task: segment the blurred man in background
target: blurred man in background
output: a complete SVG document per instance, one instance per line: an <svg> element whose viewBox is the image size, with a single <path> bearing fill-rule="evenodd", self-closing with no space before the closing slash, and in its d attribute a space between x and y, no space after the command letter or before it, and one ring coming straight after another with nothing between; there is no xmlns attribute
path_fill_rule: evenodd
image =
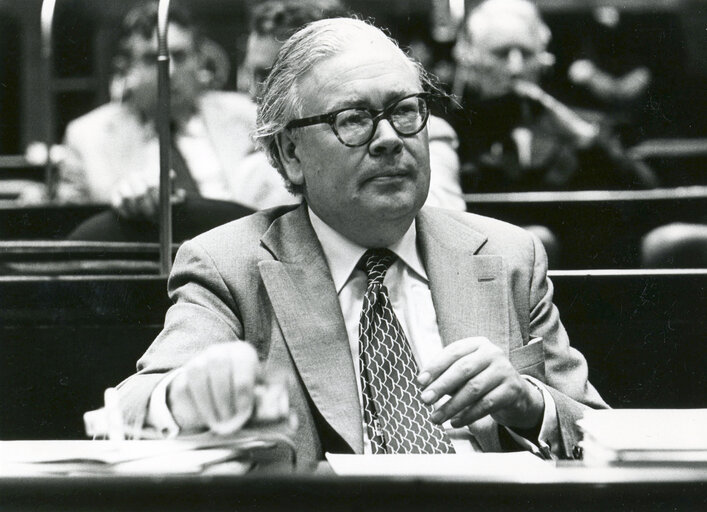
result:
<svg viewBox="0 0 707 512"><path fill-rule="evenodd" d="M60 167L59 199L66 202L110 203L122 217L139 220L154 219L158 209L159 151L156 126L157 94L157 4L150 2L136 7L125 17L120 36L116 86L120 97L71 122L67 127L65 139L67 155ZM237 201L239 183L233 178L241 160L254 149L249 135L255 123L255 107L246 95L206 90L211 79L201 51L202 38L186 11L176 7L170 10L169 38L173 187L178 198L191 197L232 201Z"/></svg>
<svg viewBox="0 0 707 512"><path fill-rule="evenodd" d="M650 188L657 184L654 175L646 166L627 157L616 139L607 133L597 117L590 119L581 116L544 91L540 84L544 73L552 67L555 58L546 51L551 35L534 4L527 0L486 0L470 12L455 51L458 68L455 90L462 98L465 114L471 117L471 122L460 122L456 127L462 138L461 160L470 167L473 190L484 192L551 190Z"/></svg>

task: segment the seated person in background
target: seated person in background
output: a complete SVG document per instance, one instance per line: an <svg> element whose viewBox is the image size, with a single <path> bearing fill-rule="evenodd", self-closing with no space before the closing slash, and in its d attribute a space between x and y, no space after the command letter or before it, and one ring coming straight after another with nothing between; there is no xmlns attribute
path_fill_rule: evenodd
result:
<svg viewBox="0 0 707 512"><path fill-rule="evenodd" d="M157 104L157 39L156 35L157 3L149 2L136 7L125 18L121 32L118 58L123 64L123 93L121 99L102 106L70 123L66 129L65 142L68 152L60 168L59 199L66 202L86 202L111 203L119 214L127 218L154 219L158 209L159 155L158 139L155 124ZM242 195L236 172L243 158L255 149L249 136L255 122L255 106L247 96L239 93L207 91L208 78L200 48L203 39L185 11L176 7L171 9L169 29L172 133L176 147L172 154L175 191L183 196L248 203ZM271 178L282 186L280 177L271 169Z"/></svg>
<svg viewBox="0 0 707 512"><path fill-rule="evenodd" d="M346 13L346 7L338 0L273 0L256 4L251 14L250 31L243 71L247 79L245 84L253 98L259 97L262 82L266 77L274 62L278 50L291 35L308 23L321 19L342 16ZM457 210L465 210L466 206L462 193L459 176L460 166L457 153L458 141L456 133L448 123L439 117L431 116L429 122L431 168L432 168L430 191L427 201L428 205ZM263 167L269 167L265 153L256 153L248 157L241 168L242 179L247 181L249 176L260 174L258 170ZM291 203L292 197L276 202L279 198L274 193L272 198L260 207Z"/></svg>
<svg viewBox="0 0 707 512"><path fill-rule="evenodd" d="M672 223L655 228L647 233L641 240L641 267L646 268L707 268L707 219L702 223Z"/></svg>
<svg viewBox="0 0 707 512"><path fill-rule="evenodd" d="M163 331L138 363L138 372L118 386L125 423L176 435L238 427L252 415L255 383L261 371L283 373L289 379L291 407L300 420L294 440L301 463L324 459L324 453L459 453L471 451L530 450L546 457L573 457L579 434L575 422L588 407L607 407L588 380L586 360L571 347L552 299L543 247L531 234L510 224L476 215L424 206L430 182L427 74L380 30L360 20L337 18L310 23L285 42L263 87L255 138L291 188L301 194L304 204L262 211L207 232L180 246L168 285L174 304L167 313Z"/></svg>
<svg viewBox="0 0 707 512"><path fill-rule="evenodd" d="M598 122L587 120L545 92L540 85L543 72L552 66L553 56L545 51L551 35L534 4L527 0L486 0L470 12L455 51L458 67L455 92L461 96L464 112L472 120L458 123L457 129L462 141L461 155L463 163L471 168L472 191L484 192L601 189L642 189L657 186L657 181L651 170L641 163L630 159L619 145L618 139L611 137Z"/></svg>

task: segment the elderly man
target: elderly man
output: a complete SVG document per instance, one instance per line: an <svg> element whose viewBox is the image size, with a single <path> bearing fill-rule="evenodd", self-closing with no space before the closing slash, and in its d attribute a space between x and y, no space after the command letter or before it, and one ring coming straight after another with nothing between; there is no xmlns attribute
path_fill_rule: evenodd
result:
<svg viewBox="0 0 707 512"><path fill-rule="evenodd" d="M650 169L626 155L615 137L608 134L596 114L585 118L569 108L543 90L540 85L542 77L553 65L554 57L546 51L551 35L534 4L528 0L485 0L470 12L455 51L458 67L455 90L463 99L464 111L472 120L460 120L456 128L465 143L461 150L462 161L473 170L471 187L476 191L484 192L597 189L640 189L654 187L658 182Z"/></svg>
<svg viewBox="0 0 707 512"><path fill-rule="evenodd" d="M122 216L135 219L153 219L157 213L159 173L159 148L155 124L157 105L157 4L153 0L139 4L127 14L121 28L118 58L120 97L71 122L67 127L65 141L68 151L60 169L59 199L68 202L88 202L111 203ZM255 124L256 109L248 97L237 93L208 91L209 76L202 48L203 39L187 11L176 6L170 10L169 38L170 56L171 115L173 142L172 164L175 175L175 190L187 196L218 200L237 201L240 184L232 179L240 161L254 149L249 135Z"/></svg>
<svg viewBox="0 0 707 512"><path fill-rule="evenodd" d="M284 41L307 23L321 19L345 15L345 6L338 0L269 0L255 5L251 14L251 30L248 38L247 49L243 70L249 84L250 93L254 97L260 96L262 83L274 63L278 51ZM440 117L430 116L428 129L430 142L431 176L430 189L426 204L456 210L466 210L460 183L460 166L457 150L459 143L457 135L452 127ZM239 170L240 179L257 200L255 206L261 208L294 202L291 197L282 197L283 188L269 185L271 173L266 172L268 167L265 156L257 153L248 157ZM247 206L254 202L242 201Z"/></svg>
<svg viewBox="0 0 707 512"><path fill-rule="evenodd" d="M292 189L301 191L304 204L261 212L203 234L181 246L168 285L174 304L167 313L164 329L138 364L138 372L119 386L126 422L178 435L242 424L253 410L255 384L261 372L277 371L289 377L291 406L300 421L293 440L302 462L321 460L325 452L382 453L447 453L479 450L527 449L546 456L571 457L579 436L574 423L587 407L606 407L588 380L585 358L571 348L553 301L544 252L538 240L520 228L471 214L424 207L430 180L427 122L428 111L425 73L379 30L358 19L328 19L310 24L286 41L264 86L255 136Z"/></svg>

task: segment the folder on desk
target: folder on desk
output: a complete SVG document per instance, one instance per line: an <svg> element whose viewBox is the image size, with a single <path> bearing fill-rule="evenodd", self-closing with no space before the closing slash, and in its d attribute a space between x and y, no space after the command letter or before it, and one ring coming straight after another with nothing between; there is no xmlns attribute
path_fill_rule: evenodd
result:
<svg viewBox="0 0 707 512"><path fill-rule="evenodd" d="M585 462L589 465L694 465L707 466L707 409L614 409L590 411L577 423L583 433L582 444Z"/></svg>
<svg viewBox="0 0 707 512"><path fill-rule="evenodd" d="M243 436L239 439L206 438L186 440L170 440L82 441L0 441L0 474L109 474L123 475L132 474L179 474L202 473L219 465L227 464L229 473L246 473L254 462L250 455L253 450L271 448L276 441Z"/></svg>

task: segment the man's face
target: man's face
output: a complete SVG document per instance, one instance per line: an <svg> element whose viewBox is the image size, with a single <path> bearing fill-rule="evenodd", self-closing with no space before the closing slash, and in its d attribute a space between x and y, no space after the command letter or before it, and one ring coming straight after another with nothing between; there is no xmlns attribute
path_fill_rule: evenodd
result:
<svg viewBox="0 0 707 512"><path fill-rule="evenodd" d="M170 91L173 117L178 119L186 117L193 112L195 102L202 89L202 85L199 80L199 74L201 63L192 32L176 24L170 24L168 30L168 41L170 53ZM151 117L155 116L157 101L157 67L156 62L158 46L156 33L149 41L136 33L128 41L131 57L127 75L131 101L140 111Z"/></svg>
<svg viewBox="0 0 707 512"><path fill-rule="evenodd" d="M282 45L274 36L268 35L259 35L253 32L248 39L246 55L244 65L244 70L248 75L250 82L249 92L252 97L256 97L260 95L262 85L276 59L278 51Z"/></svg>
<svg viewBox="0 0 707 512"><path fill-rule="evenodd" d="M510 92L513 81L522 80L538 83L543 68L539 58L545 49L538 32L537 26L534 22L523 17L510 14L507 16L489 16L484 27L475 32L470 46L465 47L463 43L456 50L462 69L466 68L468 83L478 91L482 97L498 97Z"/></svg>
<svg viewBox="0 0 707 512"><path fill-rule="evenodd" d="M304 186L304 196L315 213L338 232L360 244L369 246L391 243L380 230L385 222L409 224L424 203L428 192L430 175L427 128L412 136L400 136L387 120L380 120L371 141L361 147L348 147L340 142L328 124L320 124L292 130L294 155L285 165L288 176L293 182ZM422 90L416 71L387 41L375 40L317 63L297 84L303 105L302 117L314 116L349 107L361 107L380 110L399 99Z"/></svg>

